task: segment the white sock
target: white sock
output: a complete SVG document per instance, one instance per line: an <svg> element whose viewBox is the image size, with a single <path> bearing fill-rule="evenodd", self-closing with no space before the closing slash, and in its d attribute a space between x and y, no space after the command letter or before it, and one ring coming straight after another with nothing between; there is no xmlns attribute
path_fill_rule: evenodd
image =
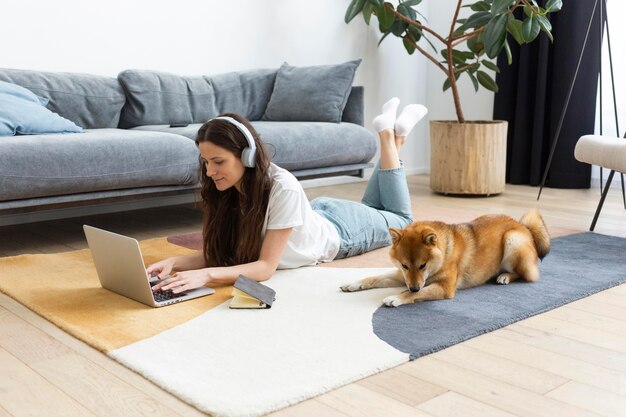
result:
<svg viewBox="0 0 626 417"><path fill-rule="evenodd" d="M386 129L393 129L396 116L396 112L400 101L398 97L394 97L382 105L382 114L378 115L373 121L374 128L378 133Z"/></svg>
<svg viewBox="0 0 626 417"><path fill-rule="evenodd" d="M426 115L428 111L426 107L420 104L410 104L405 107L400 115L395 122L395 134L398 136L407 136L415 125Z"/></svg>

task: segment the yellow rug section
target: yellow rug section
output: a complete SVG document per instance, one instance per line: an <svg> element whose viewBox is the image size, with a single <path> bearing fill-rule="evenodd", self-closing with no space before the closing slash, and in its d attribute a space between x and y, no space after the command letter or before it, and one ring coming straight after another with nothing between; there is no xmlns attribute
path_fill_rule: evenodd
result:
<svg viewBox="0 0 626 417"><path fill-rule="evenodd" d="M122 347L157 334L189 320L230 299L231 286L215 286L215 294L161 308L153 308L101 288L89 249L75 251L56 254L23 255L12 257L0 258L0 291L15 299L64 330L99 350L105 352ZM171 256L184 255L195 251L168 243L165 237L139 242L146 265Z"/></svg>

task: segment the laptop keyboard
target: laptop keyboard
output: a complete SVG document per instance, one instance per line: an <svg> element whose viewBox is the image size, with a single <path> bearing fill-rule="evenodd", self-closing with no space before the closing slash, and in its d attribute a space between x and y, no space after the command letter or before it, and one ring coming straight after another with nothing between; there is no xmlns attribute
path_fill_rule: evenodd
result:
<svg viewBox="0 0 626 417"><path fill-rule="evenodd" d="M164 291L160 290L156 291L153 290L153 295L156 302L161 302L170 300L178 298L186 295L186 293L179 293L177 294L172 292L172 290L168 290Z"/></svg>

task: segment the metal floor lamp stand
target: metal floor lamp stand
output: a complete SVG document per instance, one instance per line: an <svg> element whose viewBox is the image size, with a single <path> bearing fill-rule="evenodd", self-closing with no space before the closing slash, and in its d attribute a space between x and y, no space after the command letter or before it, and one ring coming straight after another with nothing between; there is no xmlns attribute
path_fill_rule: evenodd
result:
<svg viewBox="0 0 626 417"><path fill-rule="evenodd" d="M615 123L617 135L619 136L619 129L613 67L611 48L609 25L606 13L606 4L607 0L595 0L593 11L591 15L582 47L576 68L565 103L558 123L545 170L543 175L539 192L537 198L539 200L546 181L547 176L559 137L579 70L596 13L599 5L600 23L600 47L598 48L600 56L599 85L600 103L600 134L603 134L602 110L602 43L604 31L603 20L606 25L607 42L609 57L609 61L615 118ZM596 211L590 230L593 231L598 217L616 171L612 170L609 175L604 190L601 194L601 199ZM626 209L626 194L624 186L624 178L623 173L620 173L621 177L623 201ZM600 169L600 188L602 191L602 166Z"/></svg>

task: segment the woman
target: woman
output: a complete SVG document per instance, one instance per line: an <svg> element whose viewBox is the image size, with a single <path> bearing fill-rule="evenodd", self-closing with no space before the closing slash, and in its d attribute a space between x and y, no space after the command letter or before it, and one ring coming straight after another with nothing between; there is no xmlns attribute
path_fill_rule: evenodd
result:
<svg viewBox="0 0 626 417"><path fill-rule="evenodd" d="M225 114L208 121L199 129L196 142L200 152L203 212L204 216L203 239L203 250L190 255L169 258L149 266L146 271L149 277L157 273L159 278L166 278L154 286L154 290L171 290L178 293L208 284L233 283L241 273L257 281L269 279L276 270L316 264L359 254L390 244L388 227L403 228L412 222L410 198L405 175L398 153L411 129L427 112L425 107L420 105L408 105L396 121L396 115L399 99L395 97L383 105L383 113L374 119L374 127L380 133L381 157L370 179L361 203L328 198L318 198L309 202L298 180L287 171L271 163L268 155L258 134L246 119L236 114Z"/></svg>

